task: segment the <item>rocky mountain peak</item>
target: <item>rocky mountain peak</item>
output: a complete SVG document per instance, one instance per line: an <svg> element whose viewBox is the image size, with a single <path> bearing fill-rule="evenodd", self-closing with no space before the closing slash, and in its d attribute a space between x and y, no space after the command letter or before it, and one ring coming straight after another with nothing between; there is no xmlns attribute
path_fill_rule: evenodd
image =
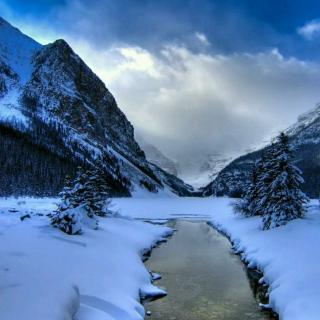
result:
<svg viewBox="0 0 320 320"><path fill-rule="evenodd" d="M34 155L37 166L29 169L38 173L37 192L42 192L41 184L52 193L47 174L50 166L50 178L55 184L54 193L62 182L61 177L64 171L73 174L77 165L81 164L93 165L99 156L104 155L110 176L110 188L127 195L136 189L145 189L156 193L165 188L179 194L190 194L192 190L180 180L149 163L134 137L134 128L125 115L119 108L114 97L98 77L73 50L66 41L60 39L50 44L42 46L7 23L1 20L0 31L0 138L2 128L5 135L11 135L6 147L12 150L21 149L21 145L26 145L25 154L18 154L22 161L16 167L26 168L25 163L29 156L26 150L39 149ZM16 185L20 178L13 176L4 176L5 182ZM30 179L31 173L26 172L23 179ZM7 150L0 150L0 154L7 154ZM12 162L5 160L9 169ZM24 180L25 185L29 185L29 180Z"/></svg>
<svg viewBox="0 0 320 320"><path fill-rule="evenodd" d="M31 79L27 84L24 93L25 100L33 101L30 107L41 112L44 110L61 119L64 119L77 130L83 132L96 139L105 146L110 145L119 152L123 153L140 158L144 158L144 154L134 139L134 131L133 127L124 114L118 107L114 98L105 85L64 40L58 40L53 43L45 46L37 52L33 59L34 68Z"/></svg>
<svg viewBox="0 0 320 320"><path fill-rule="evenodd" d="M15 73L19 74L20 82L23 83L27 82L32 72L32 63L31 63L33 55L41 48L40 44L24 34L19 30L1 18L0 23L0 60L12 69Z"/></svg>

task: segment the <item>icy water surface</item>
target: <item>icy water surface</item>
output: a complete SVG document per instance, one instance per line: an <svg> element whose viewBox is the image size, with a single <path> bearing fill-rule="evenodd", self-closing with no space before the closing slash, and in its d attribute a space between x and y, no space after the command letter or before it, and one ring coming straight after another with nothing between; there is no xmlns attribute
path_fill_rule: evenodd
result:
<svg viewBox="0 0 320 320"><path fill-rule="evenodd" d="M151 316L146 316L146 319L177 320L210 320L216 319L230 320L271 319L269 315L261 311L250 287L245 267L238 257L232 253L229 241L215 230L204 222L192 222L178 220L173 227L179 229L168 242L153 250L151 257L146 263L149 269L162 275L162 279L156 282L157 285L166 289L169 296L149 303L144 307L152 312Z"/></svg>

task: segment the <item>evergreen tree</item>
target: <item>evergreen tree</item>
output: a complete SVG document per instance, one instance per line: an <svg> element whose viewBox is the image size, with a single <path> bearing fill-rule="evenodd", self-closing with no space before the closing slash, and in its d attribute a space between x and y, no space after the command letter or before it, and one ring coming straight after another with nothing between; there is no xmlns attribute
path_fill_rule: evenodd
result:
<svg viewBox="0 0 320 320"><path fill-rule="evenodd" d="M83 168L79 168L77 176L75 180L75 185L74 189L75 193L75 203L77 207L83 212L82 218L82 222L90 228L94 229L98 229L98 221L95 216L94 211L94 190L91 179L92 173L90 169L84 170Z"/></svg>
<svg viewBox="0 0 320 320"><path fill-rule="evenodd" d="M59 204L57 213L52 218L52 224L68 234L81 233L81 223L86 225L91 228L96 229L98 228L98 223L97 216L105 216L110 212L108 208L110 204L108 180L109 176L104 168L103 159L98 161L98 165L85 170L81 167L78 168L77 174L73 182L67 176L65 186L60 194L62 198L61 203Z"/></svg>
<svg viewBox="0 0 320 320"><path fill-rule="evenodd" d="M97 189L94 172L90 171L91 172L87 172L87 179L84 185L84 201L85 205L84 206L86 210L87 214L89 218L93 218L97 215L99 215L98 213L100 208L99 204L97 202Z"/></svg>
<svg viewBox="0 0 320 320"><path fill-rule="evenodd" d="M77 174L73 182L72 183L68 177L66 180L66 184L61 193L62 199L61 203L59 204L57 212L53 216L51 220L52 224L53 225L68 234L77 234L81 233L81 224L85 224L91 228L96 229L98 226L98 222L91 213L87 209L87 188L86 184L88 179L88 172L81 167L78 167Z"/></svg>
<svg viewBox="0 0 320 320"><path fill-rule="evenodd" d="M259 189L260 188L259 183L260 180L263 175L264 165L263 166L265 156L255 162L252 166L251 170L249 174L249 179L245 194L244 194L243 198L234 203L234 211L239 212L245 216L249 217L250 216L261 215L261 211L259 205L260 201L261 201Z"/></svg>
<svg viewBox="0 0 320 320"><path fill-rule="evenodd" d="M70 208L71 207L73 207L73 192L72 183L71 179L69 175L67 175L65 181L65 183L63 189L59 194L59 195L61 198L62 199L58 207L59 212L60 211L64 211Z"/></svg>
<svg viewBox="0 0 320 320"><path fill-rule="evenodd" d="M57 211L54 215L51 220L52 225L58 228L62 231L68 234L72 235L77 234L81 234L82 230L81 229L81 217L78 211L74 208L70 209L69 209L62 211Z"/></svg>
<svg viewBox="0 0 320 320"><path fill-rule="evenodd" d="M261 202L260 183L261 180L264 175L265 165L265 161L266 157L264 153L263 153L261 158L256 161L251 176L251 185L249 189L248 187L249 196L248 194L249 200L248 211L250 216L258 216L262 215L261 207L260 204Z"/></svg>
<svg viewBox="0 0 320 320"><path fill-rule="evenodd" d="M89 215L106 216L108 207L110 203L108 190L108 186L107 177L104 169L102 165L101 161L99 161L97 166L87 171L87 179L84 186L85 190L84 197L86 205L86 209Z"/></svg>
<svg viewBox="0 0 320 320"><path fill-rule="evenodd" d="M259 163L259 172L260 172L256 187L257 199L254 208L251 209L255 211L255 215L263 216L265 213L265 209L267 205L268 198L267 196L269 191L269 187L273 180L274 176L273 168L274 154L275 145L272 141L272 144L268 148L263 151L262 156Z"/></svg>
<svg viewBox="0 0 320 320"><path fill-rule="evenodd" d="M81 226L80 222L81 220L79 214L76 210L72 210L74 207L74 194L71 180L69 176L67 176L65 181L65 185L63 189L59 195L62 197L61 203L59 204L57 212L52 216L51 221L52 225L58 228L64 232L71 235L73 234L77 234L81 233Z"/></svg>
<svg viewBox="0 0 320 320"><path fill-rule="evenodd" d="M85 171L83 167L78 167L77 173L75 178L73 182L73 200L72 207L79 207L79 206L84 204L85 200L84 198L85 192L85 184L88 178L88 175L86 169Z"/></svg>
<svg viewBox="0 0 320 320"><path fill-rule="evenodd" d="M104 155L98 160L98 165L94 174L94 180L96 188L96 203L98 207L96 214L100 216L105 216L109 213L112 213L109 209L110 205L111 205L110 192L110 176L107 172L106 166L107 166L106 160ZM120 172L116 173L119 177L120 175L121 177Z"/></svg>
<svg viewBox="0 0 320 320"><path fill-rule="evenodd" d="M106 216L108 212L108 208L111 202L109 196L107 178L105 174L105 171L100 167L98 167L93 173L92 178L91 178L94 189L94 195L93 193L94 201L94 214L98 216Z"/></svg>
<svg viewBox="0 0 320 320"><path fill-rule="evenodd" d="M303 183L303 179L301 176L301 172L293 163L293 150L290 145L288 136L283 133L281 133L278 137L275 144L274 143L270 149L269 154L270 158L266 160L262 182L259 192L261 193L262 199L259 204L263 214L263 229L268 229L280 226L285 224L289 221L294 219L303 217L305 213L304 205L309 200L301 190L299 186Z"/></svg>

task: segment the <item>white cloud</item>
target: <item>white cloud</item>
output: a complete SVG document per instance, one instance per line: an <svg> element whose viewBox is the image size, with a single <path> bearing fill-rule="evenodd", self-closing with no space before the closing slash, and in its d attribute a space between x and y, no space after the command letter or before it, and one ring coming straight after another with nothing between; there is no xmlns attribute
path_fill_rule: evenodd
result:
<svg viewBox="0 0 320 320"><path fill-rule="evenodd" d="M196 53L182 46L167 45L159 52L155 54L143 48L124 44L102 49L93 48L86 40L64 36L73 48L104 81L117 100L120 108L124 111L137 130L150 142L157 146L171 157L189 159L198 154L206 154L216 152L227 152L243 150L262 141L276 131L294 122L298 115L313 107L319 100L320 64L285 57L276 48L269 51L255 54L245 54L221 55L209 53ZM39 40L43 30L34 29L29 32ZM51 37L50 33L44 32Z"/></svg>
<svg viewBox="0 0 320 320"><path fill-rule="evenodd" d="M198 32L196 32L195 35L196 39L202 44L205 46L209 46L210 44L210 43L207 38L205 34Z"/></svg>
<svg viewBox="0 0 320 320"><path fill-rule="evenodd" d="M103 51L85 51L81 45L72 45L105 82L118 101L119 105L140 133L172 157L191 157L198 153L225 152L244 150L249 146L259 143L277 130L281 129L294 122L298 115L313 107L320 99L318 88L320 81L320 65L285 57L276 49L256 54L215 55L207 53L195 53L184 47L168 45L157 55L137 47L124 46Z"/></svg>
<svg viewBox="0 0 320 320"><path fill-rule="evenodd" d="M313 39L320 34L320 19L316 19L314 20L309 21L303 26L298 28L297 31L301 36L308 40L312 40Z"/></svg>

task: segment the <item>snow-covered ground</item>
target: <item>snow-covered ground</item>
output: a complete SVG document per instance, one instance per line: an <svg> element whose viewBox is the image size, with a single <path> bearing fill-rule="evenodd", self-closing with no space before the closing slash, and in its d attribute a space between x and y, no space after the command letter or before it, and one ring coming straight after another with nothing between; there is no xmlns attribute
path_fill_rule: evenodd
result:
<svg viewBox="0 0 320 320"><path fill-rule="evenodd" d="M137 221L118 218L106 218L100 220L100 229L96 231L87 229L82 236L68 236L50 226L48 219L45 215L55 209L55 199L0 199L0 320L22 319L27 320L67 320L71 319L82 320L123 320L144 319L144 310L139 302L140 294L152 293L159 290L150 284L150 276L141 260L141 255L144 249L148 249L172 230L165 227L148 224ZM20 217L30 213L32 218L21 221Z"/></svg>
<svg viewBox="0 0 320 320"><path fill-rule="evenodd" d="M141 261L142 249L149 248L160 238L169 232L168 228L135 221L130 218L163 220L175 218L207 220L224 232L232 239L236 248L251 267L258 267L264 274L263 281L270 286L270 306L285 320L319 319L318 304L320 297L320 211L317 202L313 202L305 219L293 221L286 226L268 231L260 230L260 218L244 218L234 215L230 206L230 200L222 198L176 198L123 198L114 200L114 208L130 219L114 218L101 219L99 231L87 230L81 236L68 236L49 226L47 217L36 214L46 214L55 208L54 199L33 200L29 199L0 199L0 286L1 290L0 313L0 320L15 319L72 319L72 314L76 312L76 320L98 320L107 319L126 320L143 319L144 311L139 302L139 290L150 292L157 289L151 285L149 275ZM19 217L31 211L32 217L21 222Z"/></svg>

